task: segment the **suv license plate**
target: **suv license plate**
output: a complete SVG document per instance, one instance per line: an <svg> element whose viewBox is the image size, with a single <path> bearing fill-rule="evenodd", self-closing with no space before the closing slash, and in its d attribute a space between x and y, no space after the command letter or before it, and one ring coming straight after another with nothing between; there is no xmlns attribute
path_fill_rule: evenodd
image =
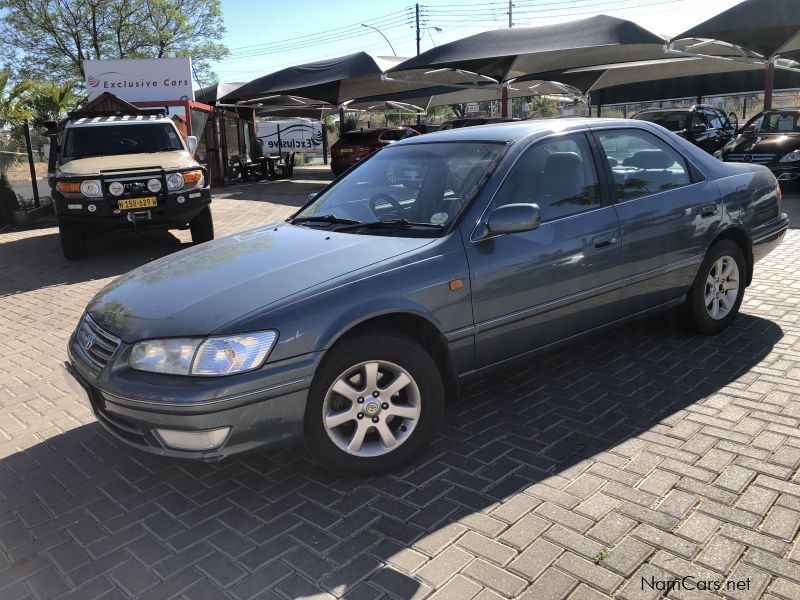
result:
<svg viewBox="0 0 800 600"><path fill-rule="evenodd" d="M157 206L157 197L144 197L142 198L138 198L119 200L118 203L119 209L126 210L153 207Z"/></svg>

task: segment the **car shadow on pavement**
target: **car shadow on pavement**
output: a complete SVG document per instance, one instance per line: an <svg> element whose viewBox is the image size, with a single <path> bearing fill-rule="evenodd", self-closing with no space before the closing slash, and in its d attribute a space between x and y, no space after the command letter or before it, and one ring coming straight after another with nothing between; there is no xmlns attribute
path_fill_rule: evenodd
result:
<svg viewBox="0 0 800 600"><path fill-rule="evenodd" d="M151 261L192 246L190 242L183 242L167 230L154 230L138 232L117 232L107 233L89 240L89 256L78 260L69 261L63 257L57 229L40 229L9 232L5 238L0 234L0 296L25 292L59 284L71 284L117 276Z"/></svg>
<svg viewBox="0 0 800 600"><path fill-rule="evenodd" d="M570 478L585 458L597 461L587 472L599 475L636 451L637 435L663 438L685 409L731 385L762 360L784 335L777 323L742 314L729 329L714 337L693 336L678 326L673 312L598 335L499 370L466 386L459 406L448 409L437 442L411 466L390 475L368 479L340 479L314 465L302 450L291 449L208 464L166 459L129 449L93 423L48 438L0 460L0 598L19 592L23 579L34 589L45 580L54 599L70 591L80 598L118 591L127 596L169 597L178 588L185 598L215 597L250 598L274 589L291 598L326 592L349 598L378 597L381 590L401 599L428 593L453 566L445 564L408 575L468 530L473 532L459 541L473 554L493 551L487 538L499 537L507 546L520 550L541 534L536 523L587 518L563 509L547 478ZM634 514L646 493L618 481L604 493L617 495ZM489 581L502 570L484 561L471 576ZM508 515L533 511L530 522L506 530ZM443 562L458 562L464 554L452 549ZM558 523L546 535L557 535Z"/></svg>

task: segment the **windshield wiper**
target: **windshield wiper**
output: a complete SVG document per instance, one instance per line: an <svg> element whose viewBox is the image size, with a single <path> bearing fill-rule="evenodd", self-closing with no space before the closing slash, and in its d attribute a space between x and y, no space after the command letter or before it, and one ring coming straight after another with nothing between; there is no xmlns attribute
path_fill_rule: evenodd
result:
<svg viewBox="0 0 800 600"><path fill-rule="evenodd" d="M292 219L290 223L295 224L309 222L321 222L353 226L362 224L361 221L337 217L336 215L330 214L322 215L303 217L297 217Z"/></svg>
<svg viewBox="0 0 800 600"><path fill-rule="evenodd" d="M361 222L337 228L337 231L354 229L362 227L367 228L399 228L406 229L415 227L441 230L445 229L445 225L410 221L401 217L400 219L382 220L367 222Z"/></svg>

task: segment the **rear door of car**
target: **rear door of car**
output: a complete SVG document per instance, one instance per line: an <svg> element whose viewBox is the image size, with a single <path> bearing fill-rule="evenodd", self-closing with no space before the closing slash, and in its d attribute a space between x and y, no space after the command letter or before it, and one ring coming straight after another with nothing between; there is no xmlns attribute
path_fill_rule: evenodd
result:
<svg viewBox="0 0 800 600"><path fill-rule="evenodd" d="M463 232L470 269L474 321L476 328L476 360L479 368L544 346L614 320L619 316L621 254L619 222L598 169L599 160L590 137L582 132L551 136L535 142L523 151L484 212L477 229L465 222ZM494 207L512 203L538 203L541 209L542 223L537 229L520 233L481 237L479 232Z"/></svg>
<svg viewBox="0 0 800 600"><path fill-rule="evenodd" d="M621 223L624 286L622 290L622 306L627 315L664 305L682 298L690 286L709 243L721 220L722 204L717 186L713 181L706 181L701 171L664 138L643 128L614 127L610 128L594 128L593 133L599 146L611 160L605 163L606 173L614 193L614 207Z"/></svg>

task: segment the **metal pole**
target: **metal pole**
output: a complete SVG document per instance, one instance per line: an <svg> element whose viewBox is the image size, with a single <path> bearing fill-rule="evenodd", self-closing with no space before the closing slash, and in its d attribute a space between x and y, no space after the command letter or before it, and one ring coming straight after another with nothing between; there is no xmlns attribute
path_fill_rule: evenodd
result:
<svg viewBox="0 0 800 600"><path fill-rule="evenodd" d="M344 107L340 105L339 112L339 119L340 123L339 132L340 135L345 132L344 128L345 124L345 114Z"/></svg>
<svg viewBox="0 0 800 600"><path fill-rule="evenodd" d="M362 26L372 29L379 33L385 40L390 47L392 51L394 56L397 56L396 52L388 38L381 30L376 27L369 25L365 23L361 23Z"/></svg>
<svg viewBox="0 0 800 600"><path fill-rule="evenodd" d="M764 109L769 111L772 107L774 80L774 64L771 60L767 65L765 73Z"/></svg>
<svg viewBox="0 0 800 600"><path fill-rule="evenodd" d="M501 117L508 117L508 90L507 85L503 84L501 88Z"/></svg>
<svg viewBox="0 0 800 600"><path fill-rule="evenodd" d="M511 28L513 27L513 22L512 15L513 5L512 0L509 0L508 7L508 27Z"/></svg>
<svg viewBox="0 0 800 600"><path fill-rule="evenodd" d="M420 53L420 44L421 40L420 27L420 6L418 3L415 5L416 23L416 54L419 55Z"/></svg>
<svg viewBox="0 0 800 600"><path fill-rule="evenodd" d="M328 165L328 152L327 129L326 124L323 116L321 115L320 119L321 123L322 131L323 160L323 165Z"/></svg>
<svg viewBox="0 0 800 600"><path fill-rule="evenodd" d="M27 150L34 200L34 207L40 207L40 200L38 190L38 185L33 156L29 124L26 120L23 127L24 136Z"/></svg>

